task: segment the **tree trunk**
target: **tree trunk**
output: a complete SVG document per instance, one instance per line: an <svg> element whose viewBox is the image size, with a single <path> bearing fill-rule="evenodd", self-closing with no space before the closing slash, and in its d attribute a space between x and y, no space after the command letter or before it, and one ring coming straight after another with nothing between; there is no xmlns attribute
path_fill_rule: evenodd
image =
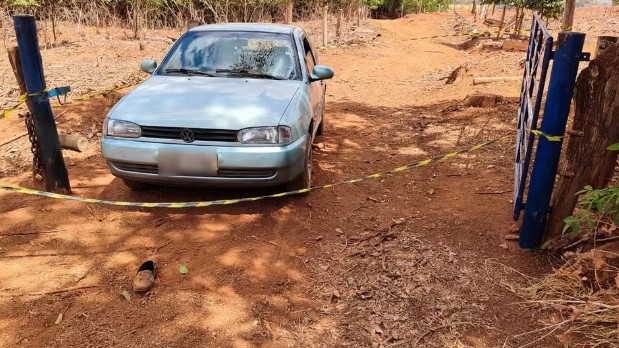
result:
<svg viewBox="0 0 619 348"><path fill-rule="evenodd" d="M55 43L57 42L56 25L56 9L55 4L52 0L51 7L51 14L52 30L54 42Z"/></svg>
<svg viewBox="0 0 619 348"><path fill-rule="evenodd" d="M608 146L619 141L619 83L619 44L614 44L606 47L581 73L576 82L574 97L575 103L575 115L566 151L564 167L552 200L552 207L546 231L545 240L562 234L563 221L566 217L572 215L578 199L576 192L582 190L585 185L590 185L597 189L605 187L612 178L617 159L618 152L606 150Z"/></svg>
<svg viewBox="0 0 619 348"><path fill-rule="evenodd" d="M328 18L328 9L327 5L324 5L322 11L322 39L323 47L326 47L328 44L328 31L327 33L328 27L327 28Z"/></svg>
<svg viewBox="0 0 619 348"><path fill-rule="evenodd" d="M336 38L338 43L342 42L341 41L341 25L343 17L343 9L339 9L338 12L338 14L336 26Z"/></svg>
<svg viewBox="0 0 619 348"><path fill-rule="evenodd" d="M501 37L502 31L504 27L504 23L506 11L506 5L503 5L503 9L501 18L499 28L497 35L497 39Z"/></svg>
<svg viewBox="0 0 619 348"><path fill-rule="evenodd" d="M472 13L474 17L473 20L475 22L477 22L477 7L476 0L474 0L473 3Z"/></svg>
<svg viewBox="0 0 619 348"><path fill-rule="evenodd" d="M292 24L293 20L293 9L294 5L293 1L289 1L286 5L286 24Z"/></svg>
<svg viewBox="0 0 619 348"><path fill-rule="evenodd" d="M574 16L576 1L577 0L566 0L565 3L563 19L562 24L562 30L565 31L571 31L573 26Z"/></svg>
<svg viewBox="0 0 619 348"><path fill-rule="evenodd" d="M518 23L520 16L520 7L517 7L516 10L516 14L514 24L514 31L517 32L518 30L519 25Z"/></svg>
<svg viewBox="0 0 619 348"><path fill-rule="evenodd" d="M79 152L84 152L89 148L89 144L88 140L84 137L78 134L65 134L59 133L59 138L60 144L63 149L67 149Z"/></svg>
<svg viewBox="0 0 619 348"><path fill-rule="evenodd" d="M133 29L134 38L136 39L139 38L140 22L141 10L140 5L142 0L138 0L134 2L133 10L132 10L134 18Z"/></svg>

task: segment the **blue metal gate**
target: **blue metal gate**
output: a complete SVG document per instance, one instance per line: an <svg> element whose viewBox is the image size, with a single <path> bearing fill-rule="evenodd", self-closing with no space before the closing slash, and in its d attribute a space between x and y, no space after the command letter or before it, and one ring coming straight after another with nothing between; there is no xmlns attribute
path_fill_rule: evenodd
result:
<svg viewBox="0 0 619 348"><path fill-rule="evenodd" d="M555 51L553 51L554 40L538 15L534 13L521 92L517 128L514 204L513 218L517 221L523 209L524 216L520 231L519 245L523 248L536 249L541 243L550 207L550 203L561 152L562 142L568 118L579 62L588 59L588 54L582 54L585 33L565 32L559 33ZM541 126L538 130L538 121L544 95L546 78L551 59L553 61ZM525 191L529 177L529 186L525 200ZM530 163L533 158L534 162L530 171Z"/></svg>
<svg viewBox="0 0 619 348"><path fill-rule="evenodd" d="M524 208L524 193L529 172L529 166L536 136L530 130L537 130L537 123L545 88L545 83L549 65L552 56L553 38L537 14L534 14L525 65L523 81L520 96L520 104L517 122L516 157L515 173L514 204L513 220L518 220L521 212Z"/></svg>

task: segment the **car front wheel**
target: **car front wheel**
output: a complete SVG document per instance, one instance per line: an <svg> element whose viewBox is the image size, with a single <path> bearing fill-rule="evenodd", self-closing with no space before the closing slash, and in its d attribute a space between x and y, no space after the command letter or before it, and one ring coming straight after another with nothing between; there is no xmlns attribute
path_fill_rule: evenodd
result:
<svg viewBox="0 0 619 348"><path fill-rule="evenodd" d="M312 147L311 134L308 134L308 139L305 150L304 161L304 168L303 173L286 186L289 191L293 191L310 188L311 187L312 171Z"/></svg>
<svg viewBox="0 0 619 348"><path fill-rule="evenodd" d="M324 135L325 119L325 108L324 104L325 100L325 95L323 92L323 105L321 117L321 121L317 129L316 135L319 136L320 136Z"/></svg>
<svg viewBox="0 0 619 348"><path fill-rule="evenodd" d="M323 113L322 119L317 129L316 135L319 136L325 135L324 134L324 124L325 122L324 115Z"/></svg>

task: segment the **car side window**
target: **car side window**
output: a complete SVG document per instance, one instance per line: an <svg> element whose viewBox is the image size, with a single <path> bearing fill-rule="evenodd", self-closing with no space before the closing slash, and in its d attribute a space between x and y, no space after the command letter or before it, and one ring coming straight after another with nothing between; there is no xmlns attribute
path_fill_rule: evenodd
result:
<svg viewBox="0 0 619 348"><path fill-rule="evenodd" d="M308 72L308 74L311 74L316 63L315 58L312 51L311 46L308 41L307 38L304 38L303 41L306 64Z"/></svg>

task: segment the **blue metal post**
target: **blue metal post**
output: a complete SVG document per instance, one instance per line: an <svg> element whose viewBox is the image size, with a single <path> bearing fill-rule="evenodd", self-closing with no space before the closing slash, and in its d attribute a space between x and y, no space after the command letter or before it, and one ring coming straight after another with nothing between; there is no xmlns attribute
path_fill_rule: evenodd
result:
<svg viewBox="0 0 619 348"><path fill-rule="evenodd" d="M567 122L576 78L585 38L585 33L569 32L561 32L558 37L550 79L544 112L540 130L547 135L563 136ZM541 244L549 210L550 202L561 153L562 141L550 141L541 135L539 139L529 187L523 222L520 229L519 245L523 248L530 249L535 249ZM534 196L530 192L535 192Z"/></svg>
<svg viewBox="0 0 619 348"><path fill-rule="evenodd" d="M42 60L39 48L35 17L30 15L18 15L13 17L20 58L27 92L30 96L28 97L37 137L44 174L46 190L59 193L70 193L70 187L67 170L65 166L55 122L47 93L44 92L46 88Z"/></svg>

